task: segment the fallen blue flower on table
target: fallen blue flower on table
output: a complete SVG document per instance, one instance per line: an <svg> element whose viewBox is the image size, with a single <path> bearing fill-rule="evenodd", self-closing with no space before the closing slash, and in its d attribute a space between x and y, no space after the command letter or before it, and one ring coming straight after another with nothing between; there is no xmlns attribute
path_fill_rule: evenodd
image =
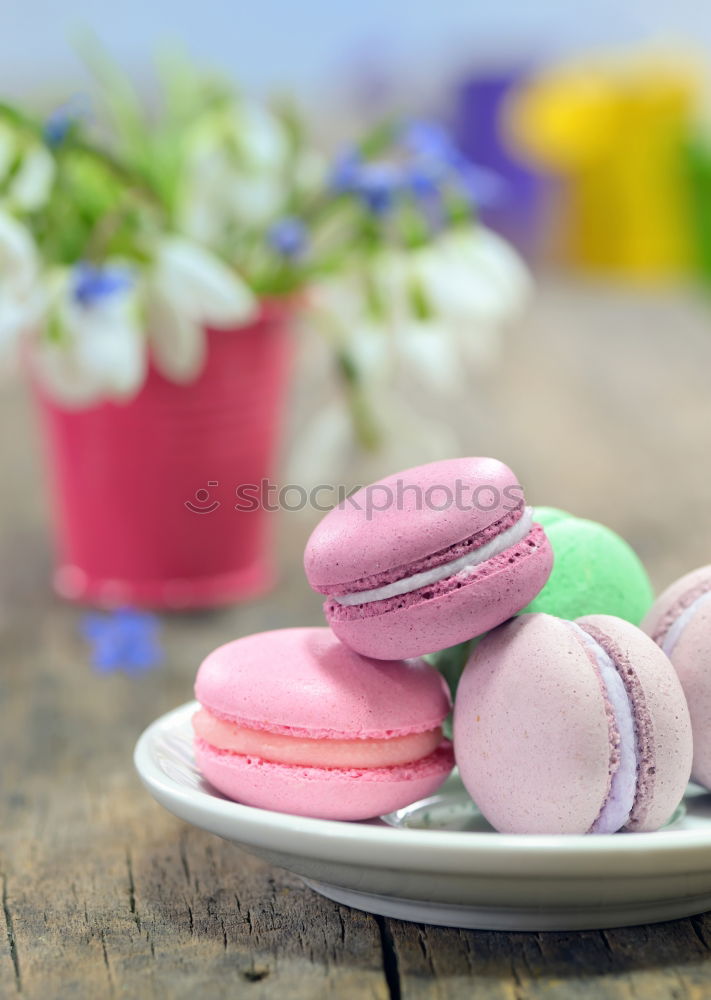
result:
<svg viewBox="0 0 711 1000"><path fill-rule="evenodd" d="M133 675L144 673L160 665L164 657L160 641L160 627L158 619L152 614L128 608L124 608L105 614L86 614L81 623L81 634L92 645L91 664L98 673L122 672Z"/></svg>

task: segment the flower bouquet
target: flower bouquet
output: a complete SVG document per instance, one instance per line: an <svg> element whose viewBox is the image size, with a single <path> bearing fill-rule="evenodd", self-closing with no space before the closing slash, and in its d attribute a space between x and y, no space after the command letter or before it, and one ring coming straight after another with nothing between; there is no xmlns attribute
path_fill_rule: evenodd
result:
<svg viewBox="0 0 711 1000"><path fill-rule="evenodd" d="M91 108L74 98L44 118L0 103L0 342L18 341L40 409L54 512L57 551L56 590L65 597L101 604L176 607L210 605L258 593L272 583L269 520L259 494L273 469L291 353L290 327L299 314L324 335L350 430L361 446L374 448L383 434L368 386L390 373L398 357L441 384L455 376L472 343L471 328L493 328L519 306L528 277L510 248L474 221L477 201L496 195L496 182L464 159L440 127L416 121L384 122L330 161L308 139L302 119L286 104L267 107L245 99L230 86L171 57L160 64L159 102L146 105L117 70L100 58L91 60L97 86ZM252 504L235 504L236 490L253 484Z"/></svg>

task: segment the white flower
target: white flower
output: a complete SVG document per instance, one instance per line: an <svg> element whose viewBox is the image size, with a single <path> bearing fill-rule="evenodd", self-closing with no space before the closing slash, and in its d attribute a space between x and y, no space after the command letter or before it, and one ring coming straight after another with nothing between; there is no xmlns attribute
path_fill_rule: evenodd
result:
<svg viewBox="0 0 711 1000"><path fill-rule="evenodd" d="M396 331L396 343L398 352L408 370L418 382L435 391L446 395L463 388L464 374L452 325L437 317L427 321L412 320L401 325Z"/></svg>
<svg viewBox="0 0 711 1000"><path fill-rule="evenodd" d="M0 181L5 178L11 167L16 154L16 141L14 133L10 127L0 121Z"/></svg>
<svg viewBox="0 0 711 1000"><path fill-rule="evenodd" d="M55 176L55 161L49 150L41 142L20 143L14 131L4 123L0 121L0 181L5 183L3 201L9 210L20 212L33 212L43 207L48 199ZM17 160L17 166L13 174L9 176Z"/></svg>
<svg viewBox="0 0 711 1000"><path fill-rule="evenodd" d="M303 196L313 195L320 189L326 178L328 171L328 164L326 158L316 150L310 149L305 149L299 155L294 166L293 179L296 191Z"/></svg>
<svg viewBox="0 0 711 1000"><path fill-rule="evenodd" d="M184 181L179 214L180 229L189 236L211 245L218 245L225 230L230 226L260 226L275 218L282 210L286 201L288 179L285 169L290 153L288 136L280 120L256 102L237 102L227 113L221 112L201 122L188 138Z"/></svg>
<svg viewBox="0 0 711 1000"><path fill-rule="evenodd" d="M227 113L221 112L201 122L186 140L185 170L179 208L179 229L188 236L210 246L220 246L229 232L254 227L263 227L285 212L290 193L303 197L314 193L323 181L327 170L325 159L311 149L293 151L284 123L266 108L254 102L238 100Z"/></svg>
<svg viewBox="0 0 711 1000"><path fill-rule="evenodd" d="M47 201L55 177L55 166L53 157L45 147L36 143L28 149L22 157L19 168L8 187L7 195L9 204L13 209L30 212L40 209Z"/></svg>
<svg viewBox="0 0 711 1000"><path fill-rule="evenodd" d="M178 237L167 237L159 243L153 268L148 280L146 305L148 333L155 364L165 376L176 382L188 381L197 375L203 365L206 348L205 327L232 330L249 322L258 313L258 303L250 288L238 275L214 255L191 241Z"/></svg>
<svg viewBox="0 0 711 1000"><path fill-rule="evenodd" d="M286 162L289 151L289 141L282 123L262 105L251 101L245 101L238 104L235 109L234 129L239 146L246 168L258 172L267 171L271 173L278 172Z"/></svg>
<svg viewBox="0 0 711 1000"><path fill-rule="evenodd" d="M4 212L0 211L0 350L6 348L27 328L37 321L41 310L42 298L40 288L40 275L38 255L31 236L23 225Z"/></svg>
<svg viewBox="0 0 711 1000"><path fill-rule="evenodd" d="M352 418L344 394L339 391L331 400L321 401L316 413L312 413L298 429L289 451L287 478L309 489L320 483L353 485L371 482L385 476L395 468L411 467L458 453L461 447L456 434L447 419L423 415L400 394L391 389L388 393L368 393L368 407L374 426L380 434L379 447L373 451L365 451L357 439Z"/></svg>
<svg viewBox="0 0 711 1000"><path fill-rule="evenodd" d="M55 274L51 280L50 327L35 338L31 360L40 379L52 397L66 407L82 407L106 399L126 399L135 393L143 383L147 367L145 339L140 325L135 275L121 265L107 265L101 268L81 264L71 271Z"/></svg>
<svg viewBox="0 0 711 1000"><path fill-rule="evenodd" d="M524 264L514 249L501 237L482 226L473 226L448 232L413 254L412 269L435 313L445 319L455 319L470 323L505 323L518 315L531 289L531 280Z"/></svg>

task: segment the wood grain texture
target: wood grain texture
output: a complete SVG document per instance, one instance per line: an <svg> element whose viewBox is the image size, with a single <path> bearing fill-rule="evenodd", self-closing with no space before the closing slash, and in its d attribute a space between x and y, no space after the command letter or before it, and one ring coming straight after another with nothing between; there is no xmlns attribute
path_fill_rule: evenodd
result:
<svg viewBox="0 0 711 1000"><path fill-rule="evenodd" d="M320 621L319 601L301 580L300 553L311 524L308 514L284 516L280 545L284 579L271 597L238 609L164 618L167 666L138 679L93 674L77 626L81 612L52 598L47 585L50 562L45 509L30 410L20 390L5 388L0 395L0 447L3 459L0 529L0 997L47 998L326 998L562 998L704 998L711 995L711 918L707 916L649 927L568 934L507 934L426 927L378 918L330 903L305 888L299 880L173 818L158 807L141 788L130 764L134 740L149 721L189 697L197 663L215 645L256 629ZM517 470L536 503L552 503L607 521L629 537L646 559L657 586L711 557L711 479L707 470L711 428L711 315L704 301L683 293L645 297L602 287L548 281L526 325L507 342L504 368L457 407L466 415L466 451L499 454Z"/></svg>

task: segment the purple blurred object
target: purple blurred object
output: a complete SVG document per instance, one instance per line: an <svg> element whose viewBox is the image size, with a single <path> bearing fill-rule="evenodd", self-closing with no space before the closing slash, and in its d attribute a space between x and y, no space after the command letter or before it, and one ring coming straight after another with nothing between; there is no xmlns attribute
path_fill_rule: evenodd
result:
<svg viewBox="0 0 711 1000"><path fill-rule="evenodd" d="M536 252L542 220L546 180L517 159L515 153L508 148L501 126L501 110L508 93L526 76L521 67L493 71L472 73L457 89L453 134L458 146L469 160L497 175L505 185L506 197L493 204L482 205L480 214L483 222L510 240L528 257Z"/></svg>

